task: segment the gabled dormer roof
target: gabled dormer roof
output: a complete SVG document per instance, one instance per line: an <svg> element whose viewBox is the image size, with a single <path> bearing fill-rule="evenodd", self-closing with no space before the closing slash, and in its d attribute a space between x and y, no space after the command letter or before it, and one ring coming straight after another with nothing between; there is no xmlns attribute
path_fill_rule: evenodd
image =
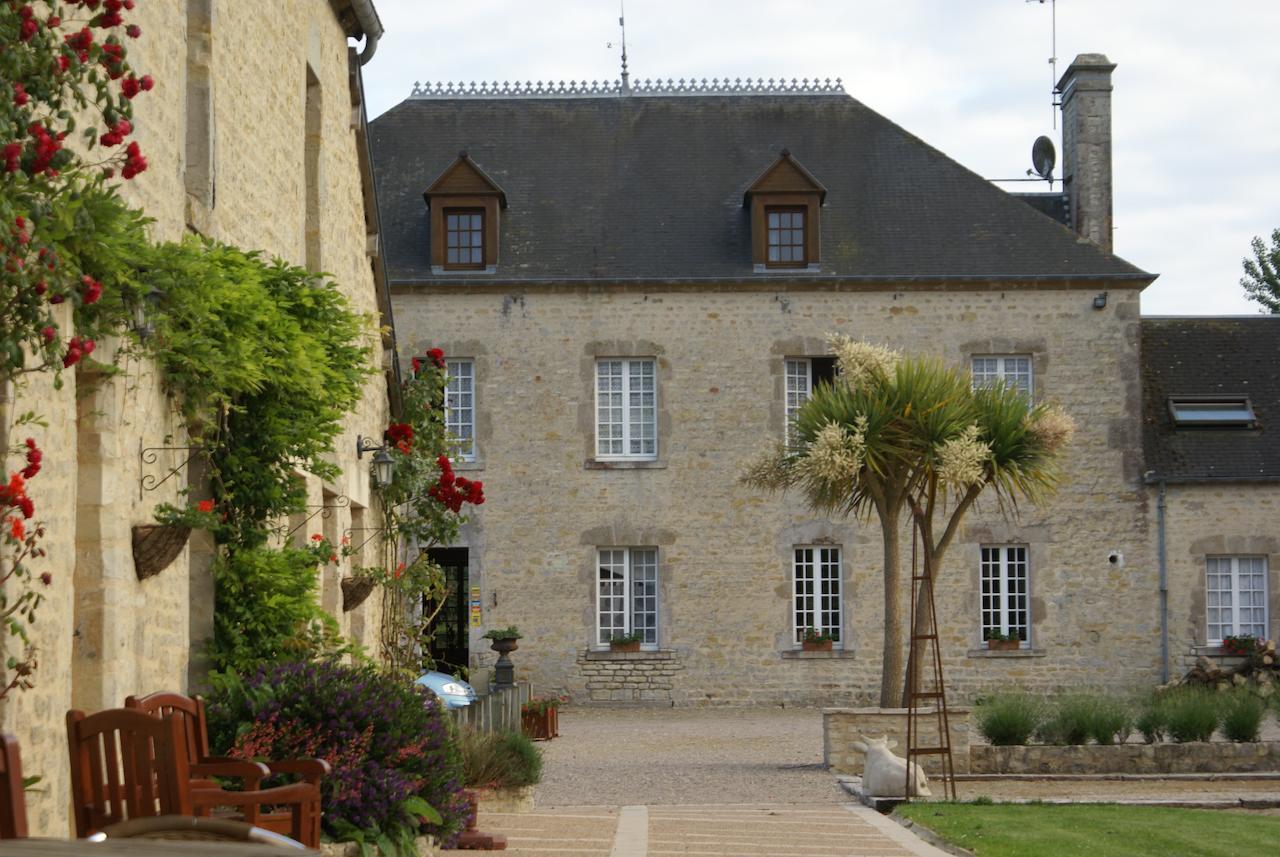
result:
<svg viewBox="0 0 1280 857"><path fill-rule="evenodd" d="M499 204L502 208L508 207L505 192L486 172L470 159L466 150L459 152L458 156L428 187L423 194L429 208L433 197L444 196L497 196Z"/></svg>
<svg viewBox="0 0 1280 857"><path fill-rule="evenodd" d="M827 190L808 170L795 160L787 148L781 150L779 158L759 175L745 191L742 205L748 206L752 195L758 193L818 193L820 205L825 202Z"/></svg>

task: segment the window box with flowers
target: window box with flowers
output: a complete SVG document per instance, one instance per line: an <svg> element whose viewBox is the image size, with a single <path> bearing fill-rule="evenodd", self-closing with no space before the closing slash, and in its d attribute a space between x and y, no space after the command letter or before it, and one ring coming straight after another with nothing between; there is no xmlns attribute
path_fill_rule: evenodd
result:
<svg viewBox="0 0 1280 857"><path fill-rule="evenodd" d="M624 634L614 634L610 639L609 643L610 651L615 652L639 652L643 639L643 635L638 632Z"/></svg>
<svg viewBox="0 0 1280 857"><path fill-rule="evenodd" d="M526 736L535 741L552 739L558 736L558 708L565 699L558 697L534 697L521 706L522 730Z"/></svg>
<svg viewBox="0 0 1280 857"><path fill-rule="evenodd" d="M988 651L1017 651L1022 647L1023 641L1019 632L1003 633L997 630L989 629L984 634Z"/></svg>
<svg viewBox="0 0 1280 857"><path fill-rule="evenodd" d="M801 651L817 651L828 652L832 651L834 638L830 632L820 631L812 627L804 629L801 641Z"/></svg>
<svg viewBox="0 0 1280 857"><path fill-rule="evenodd" d="M180 508L168 503L160 504L154 512L157 523L134 525L132 529L132 550L135 566L135 572L139 580L144 580L157 574L172 563L185 547L193 529L213 530L222 522L216 513L214 501L206 499L190 507Z"/></svg>

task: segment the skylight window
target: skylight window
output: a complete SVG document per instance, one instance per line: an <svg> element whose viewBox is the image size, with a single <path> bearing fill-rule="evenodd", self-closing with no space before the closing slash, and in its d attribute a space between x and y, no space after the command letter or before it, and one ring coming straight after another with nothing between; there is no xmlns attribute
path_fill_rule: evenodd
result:
<svg viewBox="0 0 1280 857"><path fill-rule="evenodd" d="M1169 402L1175 426L1179 428L1211 427L1226 428L1254 428L1256 423L1256 418L1249 399L1243 396L1210 397L1206 396L1171 396Z"/></svg>

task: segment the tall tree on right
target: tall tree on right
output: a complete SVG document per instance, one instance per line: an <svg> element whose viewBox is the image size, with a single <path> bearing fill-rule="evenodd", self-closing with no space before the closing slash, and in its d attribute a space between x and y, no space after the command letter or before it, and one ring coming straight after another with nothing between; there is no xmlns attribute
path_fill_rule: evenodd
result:
<svg viewBox="0 0 1280 857"><path fill-rule="evenodd" d="M1243 261L1244 277L1239 281L1249 298L1265 307L1267 311L1273 314L1280 314L1280 228L1272 230L1270 247L1265 245L1261 237L1254 237L1251 244L1254 256L1252 259L1246 257Z"/></svg>

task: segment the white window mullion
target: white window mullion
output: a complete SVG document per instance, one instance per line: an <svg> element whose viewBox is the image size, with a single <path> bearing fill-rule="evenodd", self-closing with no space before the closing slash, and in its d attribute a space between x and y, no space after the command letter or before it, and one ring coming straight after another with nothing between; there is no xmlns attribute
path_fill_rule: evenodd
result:
<svg viewBox="0 0 1280 857"><path fill-rule="evenodd" d="M816 546L795 547L793 555L793 643L800 644L807 628L830 635L836 647L843 647L842 565L840 547Z"/></svg>
<svg viewBox="0 0 1280 857"><path fill-rule="evenodd" d="M655 459L657 454L657 402L656 361L652 359L609 359L596 361L596 453L598 458L627 459Z"/></svg>
<svg viewBox="0 0 1280 857"><path fill-rule="evenodd" d="M654 650L658 643L658 560L656 548L598 548L597 553L597 625L596 646L607 647L614 636L640 634L642 648Z"/></svg>
<svg viewBox="0 0 1280 857"><path fill-rule="evenodd" d="M785 362L785 424L788 442L790 442L793 426L797 413L812 394L813 382L812 361L808 358L788 358Z"/></svg>
<svg viewBox="0 0 1280 857"><path fill-rule="evenodd" d="M452 441L451 448L455 460L471 462L476 460L475 426L475 385L474 362L470 360L448 360L447 365L447 381L445 393L446 431Z"/></svg>

